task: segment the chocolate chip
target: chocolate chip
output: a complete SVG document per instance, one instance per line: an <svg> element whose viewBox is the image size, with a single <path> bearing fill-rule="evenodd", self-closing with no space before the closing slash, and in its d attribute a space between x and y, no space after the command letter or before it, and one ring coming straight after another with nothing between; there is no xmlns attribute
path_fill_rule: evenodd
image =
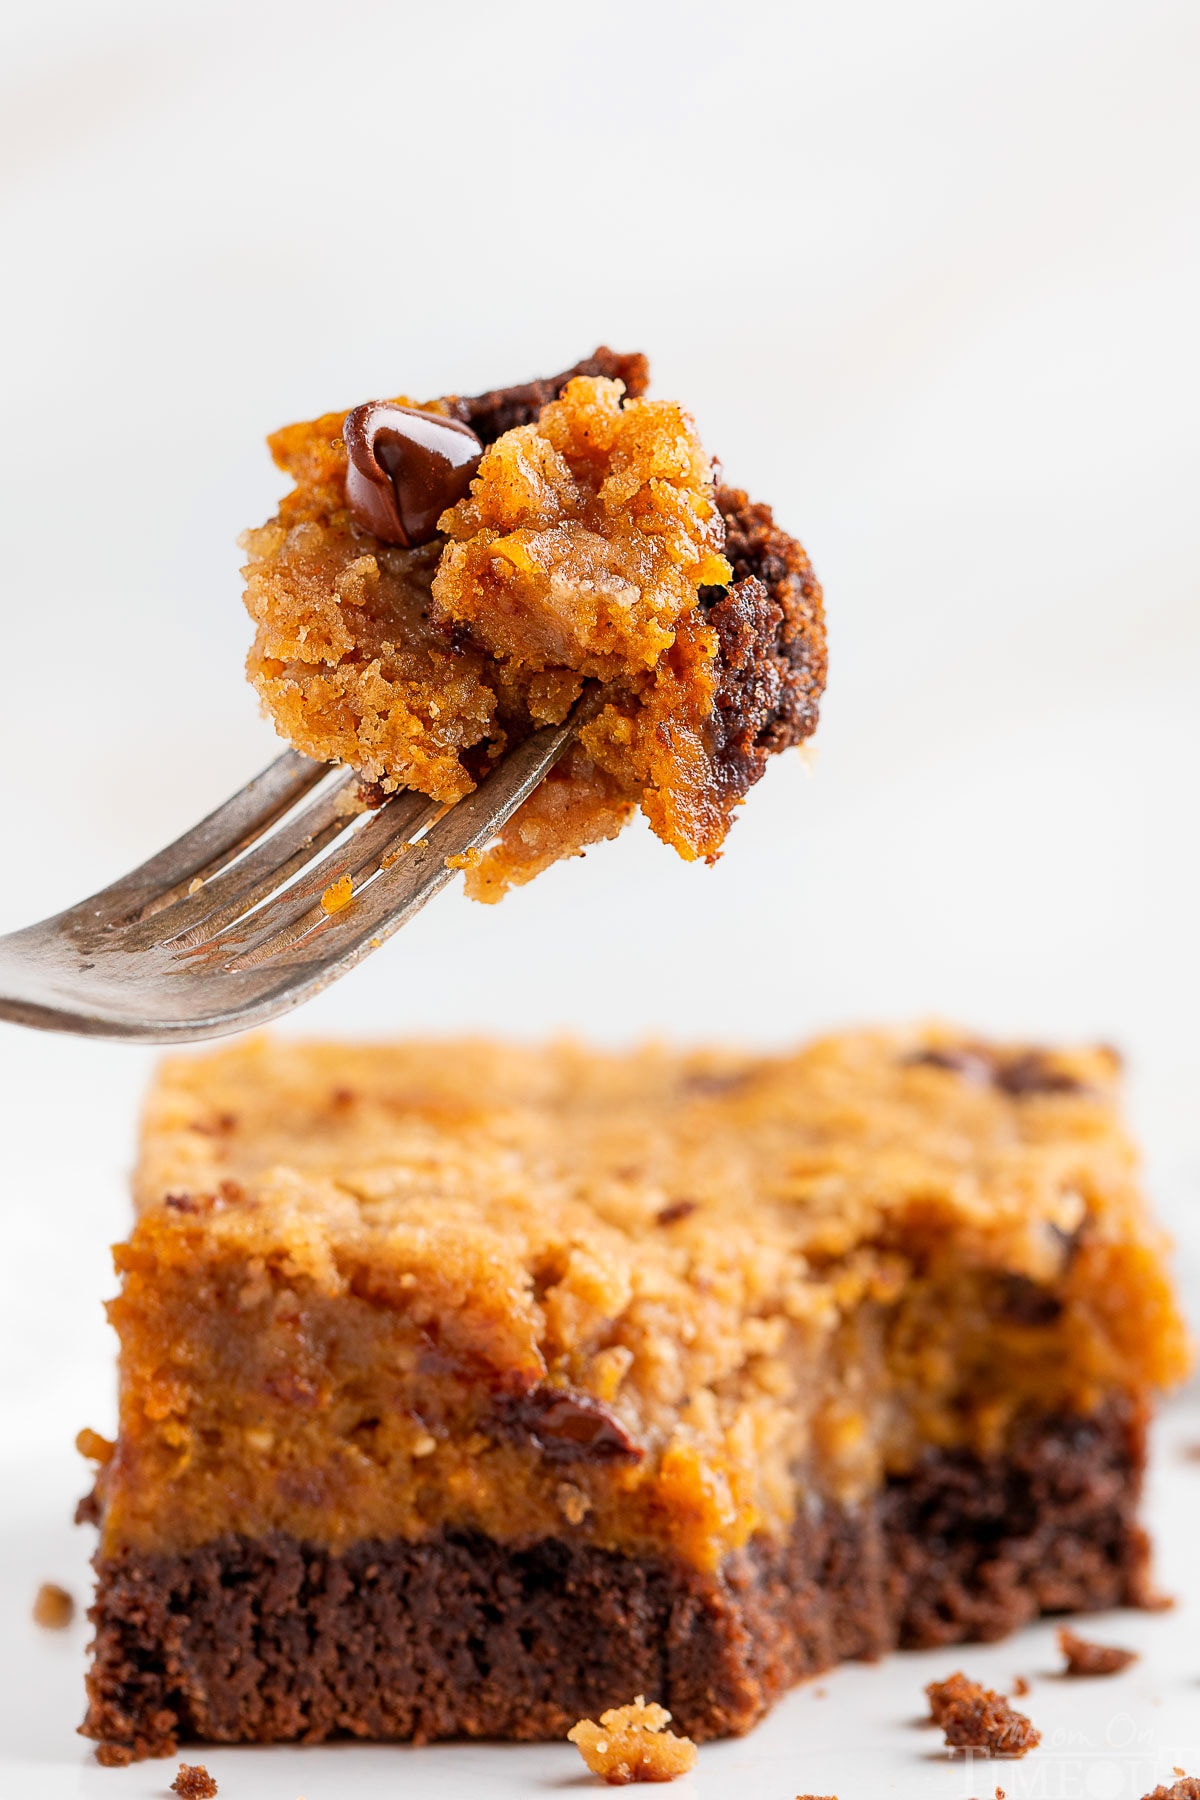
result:
<svg viewBox="0 0 1200 1800"><path fill-rule="evenodd" d="M994 1083L1002 1091L1015 1097L1054 1093L1076 1093L1084 1091L1084 1085L1074 1076L1054 1065L1044 1052L1030 1051L1006 1058L997 1058Z"/></svg>
<svg viewBox="0 0 1200 1800"><path fill-rule="evenodd" d="M668 1203L656 1215L655 1224L663 1227L670 1226L687 1218L699 1209L699 1202L689 1198L681 1198Z"/></svg>
<svg viewBox="0 0 1200 1800"><path fill-rule="evenodd" d="M952 1047L927 1047L910 1053L903 1058L904 1066L927 1066L950 1072L978 1085L989 1085L1015 1098L1054 1093L1083 1093L1086 1087L1075 1076L1056 1066L1046 1051L1035 1050L1006 1054L981 1045L963 1045Z"/></svg>
<svg viewBox="0 0 1200 1800"><path fill-rule="evenodd" d="M548 1462L607 1462L617 1460L640 1461L645 1454L616 1416L602 1402L587 1394L543 1386L522 1395L505 1397L498 1402L492 1417L504 1436L532 1441Z"/></svg>
<svg viewBox="0 0 1200 1800"><path fill-rule="evenodd" d="M1001 1276L1001 1299L1000 1308L1004 1316L1014 1323L1031 1327L1046 1326L1058 1320L1062 1312L1062 1302L1052 1291L1020 1273L1007 1272Z"/></svg>
<svg viewBox="0 0 1200 1800"><path fill-rule="evenodd" d="M956 1074L980 1085L991 1083L994 1071L992 1063L986 1056L965 1047L948 1048L929 1047L909 1053L902 1059L905 1067L930 1067Z"/></svg>
<svg viewBox="0 0 1200 1800"><path fill-rule="evenodd" d="M437 521L444 511L466 495L482 455L482 444L473 430L453 418L377 400L358 406L346 418L342 433L348 457L345 491L346 504L358 523L384 541L408 547L430 542L437 534Z"/></svg>

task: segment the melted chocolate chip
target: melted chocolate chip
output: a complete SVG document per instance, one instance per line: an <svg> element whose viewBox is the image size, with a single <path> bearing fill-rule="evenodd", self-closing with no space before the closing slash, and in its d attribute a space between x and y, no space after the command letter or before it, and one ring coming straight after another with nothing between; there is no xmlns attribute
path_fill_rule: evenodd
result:
<svg viewBox="0 0 1200 1800"><path fill-rule="evenodd" d="M644 1453L617 1418L602 1402L587 1394L539 1386L524 1395L505 1398L497 1405L495 1417L506 1436L531 1440L548 1462L606 1462L616 1460L640 1461Z"/></svg>
<svg viewBox="0 0 1200 1800"><path fill-rule="evenodd" d="M905 1067L930 1067L959 1075L976 1083L985 1084L993 1080L994 1066L990 1060L981 1054L970 1050L927 1047L908 1054L903 1060Z"/></svg>
<svg viewBox="0 0 1200 1800"><path fill-rule="evenodd" d="M1014 1272L1005 1272L999 1280L1000 1310L1004 1317L1017 1324L1030 1327L1040 1327L1052 1324L1060 1318L1063 1308L1063 1302L1053 1291L1022 1274Z"/></svg>
<svg viewBox="0 0 1200 1800"><path fill-rule="evenodd" d="M661 1227L668 1227L689 1217L699 1209L699 1202L689 1198L681 1198L664 1205L656 1215L656 1224Z"/></svg>
<svg viewBox="0 0 1200 1800"><path fill-rule="evenodd" d="M347 506L358 522L382 540L409 548L433 540L441 513L465 496L483 453L480 440L469 427L452 418L379 400L360 405L347 415L342 432L348 457L345 493Z"/></svg>
<svg viewBox="0 0 1200 1800"><path fill-rule="evenodd" d="M978 1085L989 1085L1014 1098L1057 1093L1084 1093L1086 1087L1073 1075L1055 1065L1047 1054L1036 1050L1006 1055L981 1047L964 1046L957 1048L923 1048L904 1057L904 1065L933 1067L950 1072Z"/></svg>
<svg viewBox="0 0 1200 1800"><path fill-rule="evenodd" d="M1084 1086L1076 1077L1057 1067L1042 1052L1033 1051L998 1060L994 1084L1004 1092L1016 1097L1037 1094L1082 1092Z"/></svg>

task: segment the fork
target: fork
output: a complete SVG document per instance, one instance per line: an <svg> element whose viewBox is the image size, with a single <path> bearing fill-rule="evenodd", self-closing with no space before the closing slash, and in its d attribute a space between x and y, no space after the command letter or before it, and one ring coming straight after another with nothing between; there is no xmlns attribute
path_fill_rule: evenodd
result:
<svg viewBox="0 0 1200 1800"><path fill-rule="evenodd" d="M586 690L562 725L541 728L504 755L479 787L449 807L405 789L368 813L359 799L355 772L321 763L289 750L183 836L122 878L77 905L34 925L0 936L0 1019L47 1030L141 1042L188 1041L216 1037L275 1019L331 983L376 949L454 877L457 859L486 844L555 764L596 706L596 693Z"/></svg>

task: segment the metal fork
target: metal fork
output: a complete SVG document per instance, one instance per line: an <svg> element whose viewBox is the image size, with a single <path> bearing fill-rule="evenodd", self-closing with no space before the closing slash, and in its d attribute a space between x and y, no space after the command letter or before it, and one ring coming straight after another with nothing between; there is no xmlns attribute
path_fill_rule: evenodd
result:
<svg viewBox="0 0 1200 1800"><path fill-rule="evenodd" d="M186 834L120 880L48 920L0 937L0 1018L47 1030L144 1042L202 1040L270 1021L322 989L378 947L454 877L452 859L485 845L558 760L597 700L587 691L561 726L540 729L504 756L478 788L449 808L403 790L369 813L356 800L357 776L289 750Z"/></svg>

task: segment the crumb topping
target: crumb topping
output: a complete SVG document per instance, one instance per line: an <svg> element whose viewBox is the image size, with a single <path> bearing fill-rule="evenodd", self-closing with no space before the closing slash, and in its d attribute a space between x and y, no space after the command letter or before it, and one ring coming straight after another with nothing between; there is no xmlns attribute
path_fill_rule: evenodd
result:
<svg viewBox="0 0 1200 1800"><path fill-rule="evenodd" d="M1103 1645L1087 1640L1065 1627L1058 1631L1058 1645L1066 1660L1065 1673L1070 1676L1103 1676L1121 1672L1139 1659L1137 1653L1129 1649Z"/></svg>
<svg viewBox="0 0 1200 1800"><path fill-rule="evenodd" d="M1021 1757L1040 1742L1040 1734L1027 1717L1015 1710L1004 1696L956 1672L944 1681L929 1684L926 1688L932 1722L943 1730L947 1747L980 1750L990 1757Z"/></svg>
<svg viewBox="0 0 1200 1800"><path fill-rule="evenodd" d="M577 376L541 413L537 423L513 429L486 451L468 497L444 514L439 524L449 540L433 581L433 597L444 617L467 625L495 656L531 672L569 669L604 681L652 667L673 641L677 620L696 605L700 585L728 583L732 571L721 554L725 529L714 499L711 469L689 416L674 402L642 399L623 404L624 387L619 381Z"/></svg>
<svg viewBox="0 0 1200 1800"><path fill-rule="evenodd" d="M576 1745L588 1769L611 1785L670 1781L694 1767L697 1757L696 1744L665 1729L671 1718L671 1712L639 1695L632 1703L602 1713L599 1723L581 1719L566 1735Z"/></svg>

